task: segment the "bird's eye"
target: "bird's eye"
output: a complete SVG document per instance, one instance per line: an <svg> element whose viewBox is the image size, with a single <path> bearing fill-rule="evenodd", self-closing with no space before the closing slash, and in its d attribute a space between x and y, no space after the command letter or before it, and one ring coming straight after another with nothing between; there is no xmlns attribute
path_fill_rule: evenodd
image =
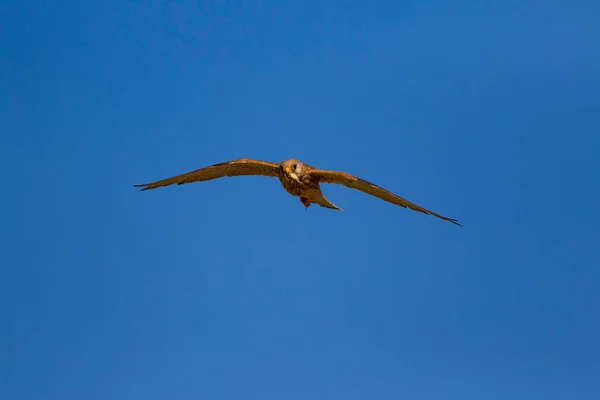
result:
<svg viewBox="0 0 600 400"><path fill-rule="evenodd" d="M291 166L292 170L294 170L295 171L297 166L298 165L294 164Z"/></svg>

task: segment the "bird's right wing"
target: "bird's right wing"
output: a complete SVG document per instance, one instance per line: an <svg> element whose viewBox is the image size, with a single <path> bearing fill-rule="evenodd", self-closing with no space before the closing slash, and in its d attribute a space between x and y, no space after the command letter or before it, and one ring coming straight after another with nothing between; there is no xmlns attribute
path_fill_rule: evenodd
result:
<svg viewBox="0 0 600 400"><path fill-rule="evenodd" d="M278 173L279 164L258 160L243 158L217 164L166 179L150 183L133 185L136 187L142 187L142 190L147 190L174 184L178 185L201 181L205 181L223 177L261 175L261 176L276 177Z"/></svg>

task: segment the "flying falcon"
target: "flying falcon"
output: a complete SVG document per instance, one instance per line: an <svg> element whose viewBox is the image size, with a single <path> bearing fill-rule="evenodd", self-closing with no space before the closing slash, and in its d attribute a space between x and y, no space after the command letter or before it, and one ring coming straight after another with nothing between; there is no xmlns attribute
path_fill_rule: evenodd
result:
<svg viewBox="0 0 600 400"><path fill-rule="evenodd" d="M142 187L142 191L175 184L179 185L193 182L206 181L222 177L258 175L278 178L287 192L294 196L298 196L303 205L307 208L313 203L330 209L341 210L324 196L320 188L320 183L339 184L377 197L383 200L399 206L432 215L460 226L458 220L445 217L422 207L400 197L376 185L347 173L329 170L316 169L296 159L288 159L279 164L258 160L242 158L209 166L201 169L151 183L134 185L134 187Z"/></svg>

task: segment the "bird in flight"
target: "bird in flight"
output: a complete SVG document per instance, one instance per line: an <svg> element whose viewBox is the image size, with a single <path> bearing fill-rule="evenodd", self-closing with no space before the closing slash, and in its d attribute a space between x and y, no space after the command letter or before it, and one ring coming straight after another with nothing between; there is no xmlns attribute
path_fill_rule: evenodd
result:
<svg viewBox="0 0 600 400"><path fill-rule="evenodd" d="M296 159L288 159L278 164L259 160L242 158L213 165L193 171L151 183L134 185L134 187L142 187L142 191L175 184L179 185L195 182L206 181L223 177L261 175L259 176L277 177L287 192L299 198L303 205L307 208L313 203L323 207L338 210L342 210L329 201L321 192L320 183L339 184L358 190L396 205L434 216L460 226L458 220L445 217L411 202L365 180L356 177L348 173L314 168Z"/></svg>

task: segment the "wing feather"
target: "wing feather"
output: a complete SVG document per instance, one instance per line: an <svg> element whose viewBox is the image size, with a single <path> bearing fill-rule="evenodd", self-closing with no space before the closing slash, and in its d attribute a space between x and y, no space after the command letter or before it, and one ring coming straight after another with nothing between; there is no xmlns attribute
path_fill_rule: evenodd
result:
<svg viewBox="0 0 600 400"><path fill-rule="evenodd" d="M262 176L275 177L278 173L278 164L259 160L249 159L242 158L213 165L169 178L150 183L133 185L136 187L142 187L142 191L175 184L179 185L193 182L206 181L223 177L260 175Z"/></svg>
<svg viewBox="0 0 600 400"><path fill-rule="evenodd" d="M409 208L416 211L432 215L457 225L462 226L456 219L445 217L409 201L372 183L354 176L348 173L328 170L315 169L310 172L312 176L322 183L340 184L350 188L358 190L404 208Z"/></svg>

